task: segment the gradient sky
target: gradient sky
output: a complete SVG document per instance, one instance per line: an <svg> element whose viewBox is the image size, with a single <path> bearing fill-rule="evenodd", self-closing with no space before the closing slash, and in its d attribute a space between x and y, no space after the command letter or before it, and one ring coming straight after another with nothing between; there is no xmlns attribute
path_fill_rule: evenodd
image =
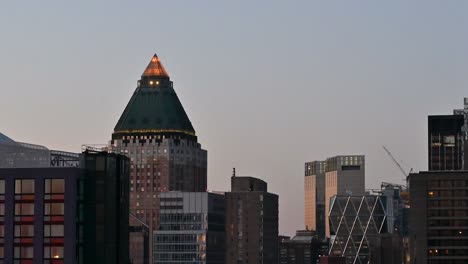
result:
<svg viewBox="0 0 468 264"><path fill-rule="evenodd" d="M232 167L236 167L238 175L250 175L266 180L270 191L280 195L280 233L290 235L303 227L303 165L306 161L323 159L340 154L366 154L366 188L378 188L381 181L401 182L403 177L380 146L386 145L406 169L425 170L427 166L427 114L450 114L453 108L462 108L463 97L468 95L468 1L324 1L319 2L273 1L75 1L10 1L0 3L0 131L19 141L41 144L51 148L78 152L82 144L103 144L109 141L114 126L136 87L136 83L154 52L158 54L170 75L177 93L193 123L203 147L208 150L208 184L210 190L228 190Z"/></svg>

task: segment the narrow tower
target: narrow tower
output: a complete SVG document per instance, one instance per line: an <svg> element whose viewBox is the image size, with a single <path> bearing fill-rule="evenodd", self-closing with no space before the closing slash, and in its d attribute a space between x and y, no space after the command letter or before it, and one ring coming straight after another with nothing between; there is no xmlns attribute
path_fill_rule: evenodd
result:
<svg viewBox="0 0 468 264"><path fill-rule="evenodd" d="M159 59L155 53L139 80L138 85L114 129L111 143L113 151L127 155L131 159L130 172L130 212L134 217L130 217L130 224L137 226L142 225L135 217L149 227L149 251L143 254L143 240L131 235L130 239L132 263L152 263L152 232L159 228L160 193L170 191L201 192L206 190L207 180L207 153L197 141L195 131L186 113L173 88L173 83ZM149 254L148 258L143 256Z"/></svg>

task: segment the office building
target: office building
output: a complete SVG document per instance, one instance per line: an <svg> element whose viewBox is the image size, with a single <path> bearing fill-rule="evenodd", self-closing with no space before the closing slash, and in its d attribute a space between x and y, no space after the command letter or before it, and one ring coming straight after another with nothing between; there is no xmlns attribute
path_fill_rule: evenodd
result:
<svg viewBox="0 0 468 264"><path fill-rule="evenodd" d="M328 252L322 252L322 247L323 243L319 239L315 231L303 230L298 230L293 238L289 239L283 239L280 245L280 255L279 264L316 264L319 256Z"/></svg>
<svg viewBox="0 0 468 264"><path fill-rule="evenodd" d="M464 154L468 152L468 98L464 98L464 109L456 109L453 111L453 115L438 115L428 116L428 170L431 171L458 170L468 170L468 155Z"/></svg>
<svg viewBox="0 0 468 264"><path fill-rule="evenodd" d="M387 244L376 242L381 240L380 235L385 234L393 234L395 225L393 196L382 194L374 195L368 194L363 196L351 196L347 195L341 196L334 196L331 200L331 209L329 214L331 237L329 253L330 256L339 256L346 257L346 264L365 264L369 263L382 264L380 255L373 258L378 261L370 262L371 256L371 249ZM390 264L401 264L401 252L400 257ZM379 253L382 251L374 249L373 253ZM398 247L401 251L401 242ZM383 250L389 250L389 247Z"/></svg>
<svg viewBox="0 0 468 264"><path fill-rule="evenodd" d="M330 202L330 198L336 195L341 196L363 196L365 192L365 157L362 155L349 155L345 156L338 156L326 159L325 186L325 210L326 214L325 219L325 233L327 238L330 238L330 230L328 216L331 207Z"/></svg>
<svg viewBox="0 0 468 264"><path fill-rule="evenodd" d="M105 151L85 150L80 158L80 166L83 171L82 175L79 179L78 184L77 224L78 226L78 264L96 263L105 264L128 264L130 260L129 251L129 160L126 156Z"/></svg>
<svg viewBox="0 0 468 264"><path fill-rule="evenodd" d="M461 115L440 115L436 116L428 116L428 162L430 171L461 170L463 165L463 138L462 127L464 124L464 117Z"/></svg>
<svg viewBox="0 0 468 264"><path fill-rule="evenodd" d="M130 211L137 219L130 217L131 226L141 226L141 222L148 226L151 233L159 228L159 197L162 192L171 191L198 192L206 191L207 169L207 152L201 148L193 127L173 87L173 83L157 55L154 55L138 82L137 87L114 129L111 142L111 147L114 152L127 155L130 159ZM144 247L141 243L141 236L132 232L131 240L132 248L131 257L134 264L145 263L143 250L135 251ZM150 236L149 247L149 263L152 263L152 236Z"/></svg>
<svg viewBox="0 0 468 264"><path fill-rule="evenodd" d="M128 249L128 191L128 159L124 156L105 153L85 153L80 156L80 167L68 166L58 167L48 166L37 167L37 160L31 159L29 169L27 159L21 159L21 168L0 168L0 263L27 264L45 263L50 264L119 263L129 264ZM7 155L20 156L26 152L20 147L18 153L11 152ZM9 160L16 160L15 156Z"/></svg>
<svg viewBox="0 0 468 264"><path fill-rule="evenodd" d="M226 264L247 263L273 264L278 263L278 195L267 192L267 183L259 179L251 177L240 177L235 175L231 177L231 192L226 192L225 196L226 202Z"/></svg>
<svg viewBox="0 0 468 264"><path fill-rule="evenodd" d="M224 263L225 257L225 205L224 194L220 194L204 192L167 192L161 194L160 199L161 204L160 217L160 229L154 232L154 242L153 244L154 264L184 263L209 264L220 264Z"/></svg>
<svg viewBox="0 0 468 264"><path fill-rule="evenodd" d="M315 230L320 238L325 238L325 177L326 161L314 161L305 163L304 194L305 192L305 224L306 230Z"/></svg>
<svg viewBox="0 0 468 264"><path fill-rule="evenodd" d="M468 179L468 171L431 171L415 173L409 175L410 196L410 204L411 208L409 218L410 241L411 255L411 263L420 264L424 263L443 264L449 264L468 263Z"/></svg>

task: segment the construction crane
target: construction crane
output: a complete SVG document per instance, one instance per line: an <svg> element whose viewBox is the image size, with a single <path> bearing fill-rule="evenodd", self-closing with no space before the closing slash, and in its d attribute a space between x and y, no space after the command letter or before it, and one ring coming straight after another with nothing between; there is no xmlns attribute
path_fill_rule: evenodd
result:
<svg viewBox="0 0 468 264"><path fill-rule="evenodd" d="M408 173L407 173L399 163L388 149L384 146L382 146L385 151L392 160L397 166L403 175L405 176L404 181L407 181L409 174L413 172L413 168L412 167Z"/></svg>

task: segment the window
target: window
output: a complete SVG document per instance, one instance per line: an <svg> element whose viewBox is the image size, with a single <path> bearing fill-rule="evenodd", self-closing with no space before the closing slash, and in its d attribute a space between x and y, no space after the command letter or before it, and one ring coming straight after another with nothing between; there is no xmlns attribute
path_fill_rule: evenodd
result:
<svg viewBox="0 0 468 264"><path fill-rule="evenodd" d="M44 196L44 263L63 264L64 240L64 234L65 196L65 179L45 179L44 184L45 195ZM102 166L98 164L97 166Z"/></svg>
<svg viewBox="0 0 468 264"><path fill-rule="evenodd" d="M34 256L33 251L34 226L35 212L35 206L34 202L35 196L35 180L31 179L15 179L15 201L14 236L14 257L15 263L31 263Z"/></svg>

